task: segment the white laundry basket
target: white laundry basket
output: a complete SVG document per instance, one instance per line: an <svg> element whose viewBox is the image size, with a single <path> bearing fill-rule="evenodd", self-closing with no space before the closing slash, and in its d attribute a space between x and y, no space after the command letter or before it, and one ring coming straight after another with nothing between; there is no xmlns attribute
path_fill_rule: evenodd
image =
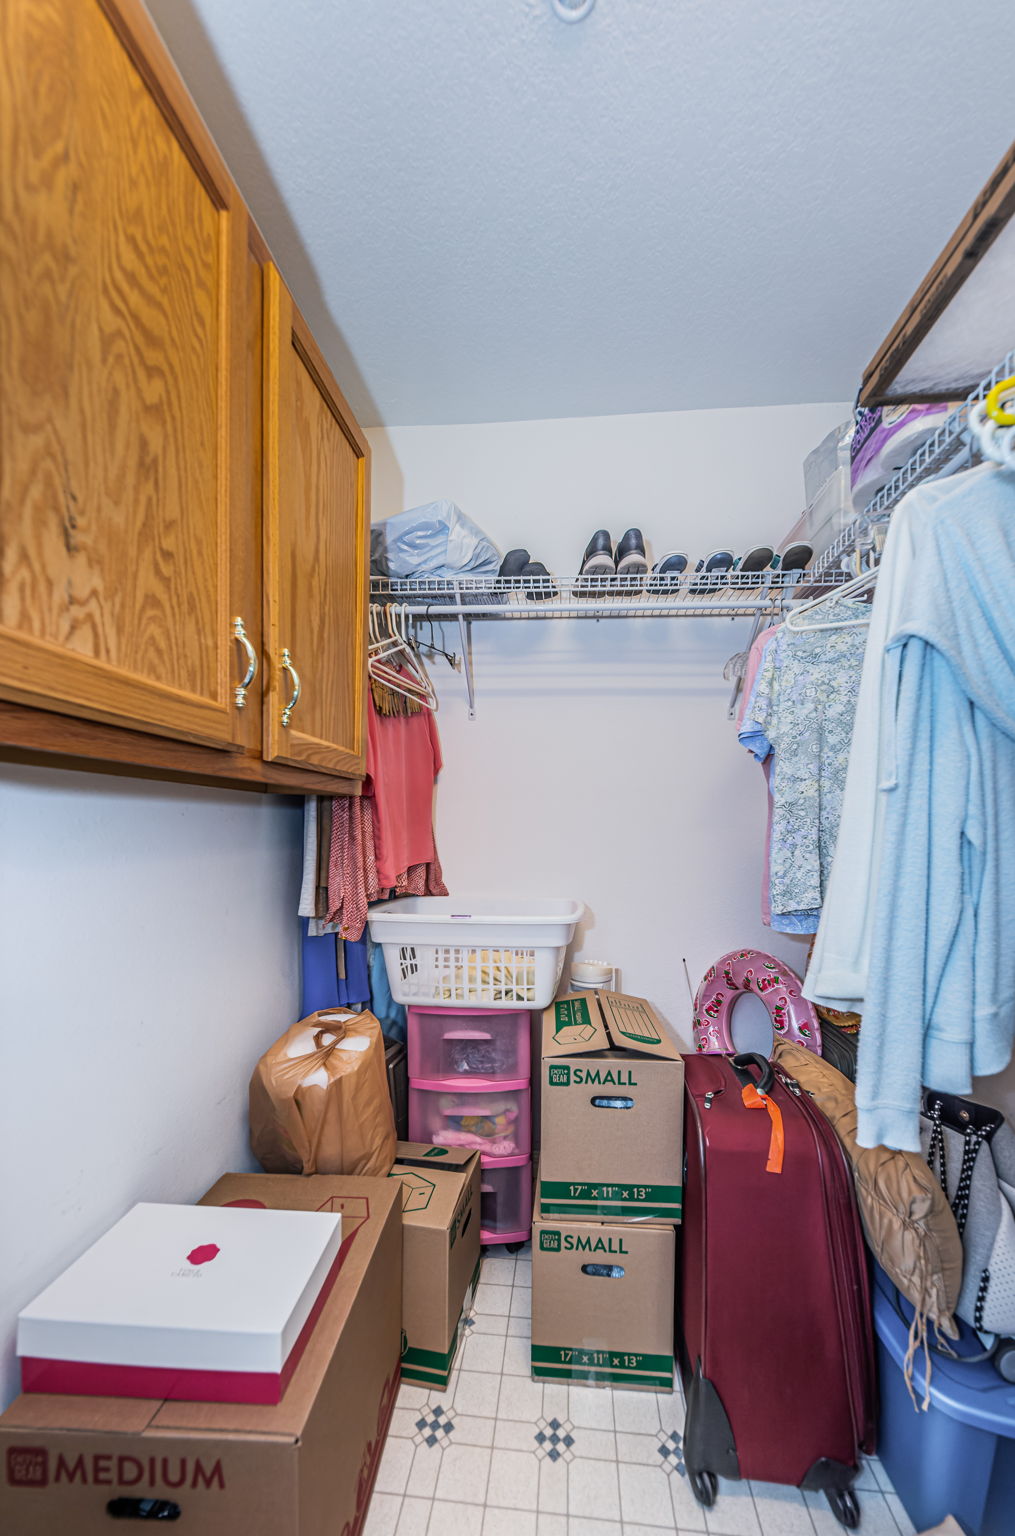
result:
<svg viewBox="0 0 1015 1536"><path fill-rule="evenodd" d="M377 906L368 913L372 941L382 946L392 996L405 1005L439 1004L451 1007L502 1009L542 1009L553 1000L560 979L566 950L585 908L582 902L562 899L423 897L403 898Z"/></svg>

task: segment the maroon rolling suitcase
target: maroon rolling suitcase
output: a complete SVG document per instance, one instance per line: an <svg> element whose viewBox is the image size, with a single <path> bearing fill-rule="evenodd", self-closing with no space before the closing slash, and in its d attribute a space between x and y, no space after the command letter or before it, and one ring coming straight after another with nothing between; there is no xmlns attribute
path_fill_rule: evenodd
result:
<svg viewBox="0 0 1015 1536"><path fill-rule="evenodd" d="M682 1363L687 1397L684 1454L689 1481L700 1503L713 1504L719 1476L764 1480L824 1491L836 1517L848 1529L859 1525L859 1507L852 1485L861 1451L873 1452L875 1378L868 1274L850 1167L830 1123L788 1074L758 1055L686 1057L686 1168L681 1270Z"/></svg>

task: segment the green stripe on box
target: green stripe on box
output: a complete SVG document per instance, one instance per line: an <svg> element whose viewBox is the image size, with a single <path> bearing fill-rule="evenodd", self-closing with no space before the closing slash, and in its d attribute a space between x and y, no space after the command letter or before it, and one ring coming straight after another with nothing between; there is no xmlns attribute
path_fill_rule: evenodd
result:
<svg viewBox="0 0 1015 1536"><path fill-rule="evenodd" d="M450 1372L430 1371L423 1368L411 1365L407 1366L403 1360L401 1372L401 1380L408 1382L412 1382L445 1389L449 1383Z"/></svg>
<svg viewBox="0 0 1015 1536"><path fill-rule="evenodd" d="M446 1352L430 1351L415 1347L407 1347L400 1358L403 1371L408 1367L415 1367L436 1372L448 1372L457 1349L459 1340L457 1332L450 1348Z"/></svg>
<svg viewBox="0 0 1015 1536"><path fill-rule="evenodd" d="M673 1386L673 1375L660 1376L588 1371L566 1367L552 1367L533 1364L531 1372L533 1379L625 1387L640 1386L662 1392L670 1392Z"/></svg>
<svg viewBox="0 0 1015 1536"><path fill-rule="evenodd" d="M540 1181L540 1206L542 1215L576 1215L656 1218L679 1220L682 1213L682 1186L561 1182L557 1181Z"/></svg>
<svg viewBox="0 0 1015 1536"><path fill-rule="evenodd" d="M669 1355L647 1354L614 1350L592 1350L559 1346L533 1346L531 1350L532 1376L550 1379L581 1381L624 1385L634 1382L666 1391L673 1385L673 1357Z"/></svg>
<svg viewBox="0 0 1015 1536"><path fill-rule="evenodd" d="M639 1206L636 1211L628 1205L602 1203L588 1204L549 1201L541 1199L540 1207L542 1216L578 1219L585 1217L593 1218L610 1217L626 1220L649 1219L665 1221L678 1221L681 1214L680 1208L668 1206L651 1207Z"/></svg>

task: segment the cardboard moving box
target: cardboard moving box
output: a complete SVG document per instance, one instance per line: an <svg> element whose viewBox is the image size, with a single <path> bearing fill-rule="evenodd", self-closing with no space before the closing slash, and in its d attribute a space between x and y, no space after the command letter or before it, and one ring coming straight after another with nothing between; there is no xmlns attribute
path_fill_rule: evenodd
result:
<svg viewBox="0 0 1015 1536"><path fill-rule="evenodd" d="M651 1006L644 999L606 992L573 995L555 1002L544 1012L541 1083L542 1092L539 1197L543 1215L679 1222L682 1205L683 1150L682 1133L684 1071L682 1058Z"/></svg>
<svg viewBox="0 0 1015 1536"><path fill-rule="evenodd" d="M112 1515L139 1517L148 1502L178 1507L181 1527L193 1536L357 1536L363 1524L398 1385L401 1305L401 1206L397 1186L384 1177L229 1175L222 1177L200 1204L333 1211L343 1215L342 1266L281 1403L271 1406L24 1394L0 1418L0 1529L4 1536L48 1536L63 1530L78 1536L109 1536Z"/></svg>
<svg viewBox="0 0 1015 1536"><path fill-rule="evenodd" d="M531 1366L533 1378L664 1392L673 1390L673 1360L675 1233L672 1223L607 1223L549 1216L536 1210L533 1229Z"/></svg>
<svg viewBox="0 0 1015 1536"><path fill-rule="evenodd" d="M403 1193L402 1378L442 1388L446 1387L474 1290L478 1281L480 1257L480 1153L464 1149L400 1141L390 1177L401 1180Z"/></svg>

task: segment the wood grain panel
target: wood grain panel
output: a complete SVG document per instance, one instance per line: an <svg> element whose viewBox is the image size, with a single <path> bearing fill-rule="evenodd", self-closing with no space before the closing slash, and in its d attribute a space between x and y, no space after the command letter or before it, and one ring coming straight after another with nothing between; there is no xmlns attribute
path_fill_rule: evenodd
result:
<svg viewBox="0 0 1015 1536"><path fill-rule="evenodd" d="M1004 156L864 372L858 404L868 407L913 397L907 393L903 398L893 386L898 376L1015 213L1015 143ZM978 383L978 378L953 382L944 394L920 393L920 400L961 398ZM998 356L1009 343L1003 327L999 327Z"/></svg>
<svg viewBox="0 0 1015 1536"><path fill-rule="evenodd" d="M365 772L365 661L368 558L368 446L275 267L266 270L268 345L266 352L266 495L264 524L269 678L265 722L265 756L348 775ZM281 665L283 647L288 649L301 680L301 695L287 729L280 722L291 684Z"/></svg>
<svg viewBox="0 0 1015 1536"><path fill-rule="evenodd" d="M202 745L150 735L93 721L0 701L0 761L30 762L37 765L67 767L119 774L292 794L360 794L360 780L320 773L284 764L263 762L259 749L228 754Z"/></svg>
<svg viewBox="0 0 1015 1536"><path fill-rule="evenodd" d="M233 552L249 533L250 483L233 470L243 447L245 213L140 5L92 0L11 0L2 7L0 114L0 695L61 710L230 747L244 734L232 697L237 663L230 634Z"/></svg>

